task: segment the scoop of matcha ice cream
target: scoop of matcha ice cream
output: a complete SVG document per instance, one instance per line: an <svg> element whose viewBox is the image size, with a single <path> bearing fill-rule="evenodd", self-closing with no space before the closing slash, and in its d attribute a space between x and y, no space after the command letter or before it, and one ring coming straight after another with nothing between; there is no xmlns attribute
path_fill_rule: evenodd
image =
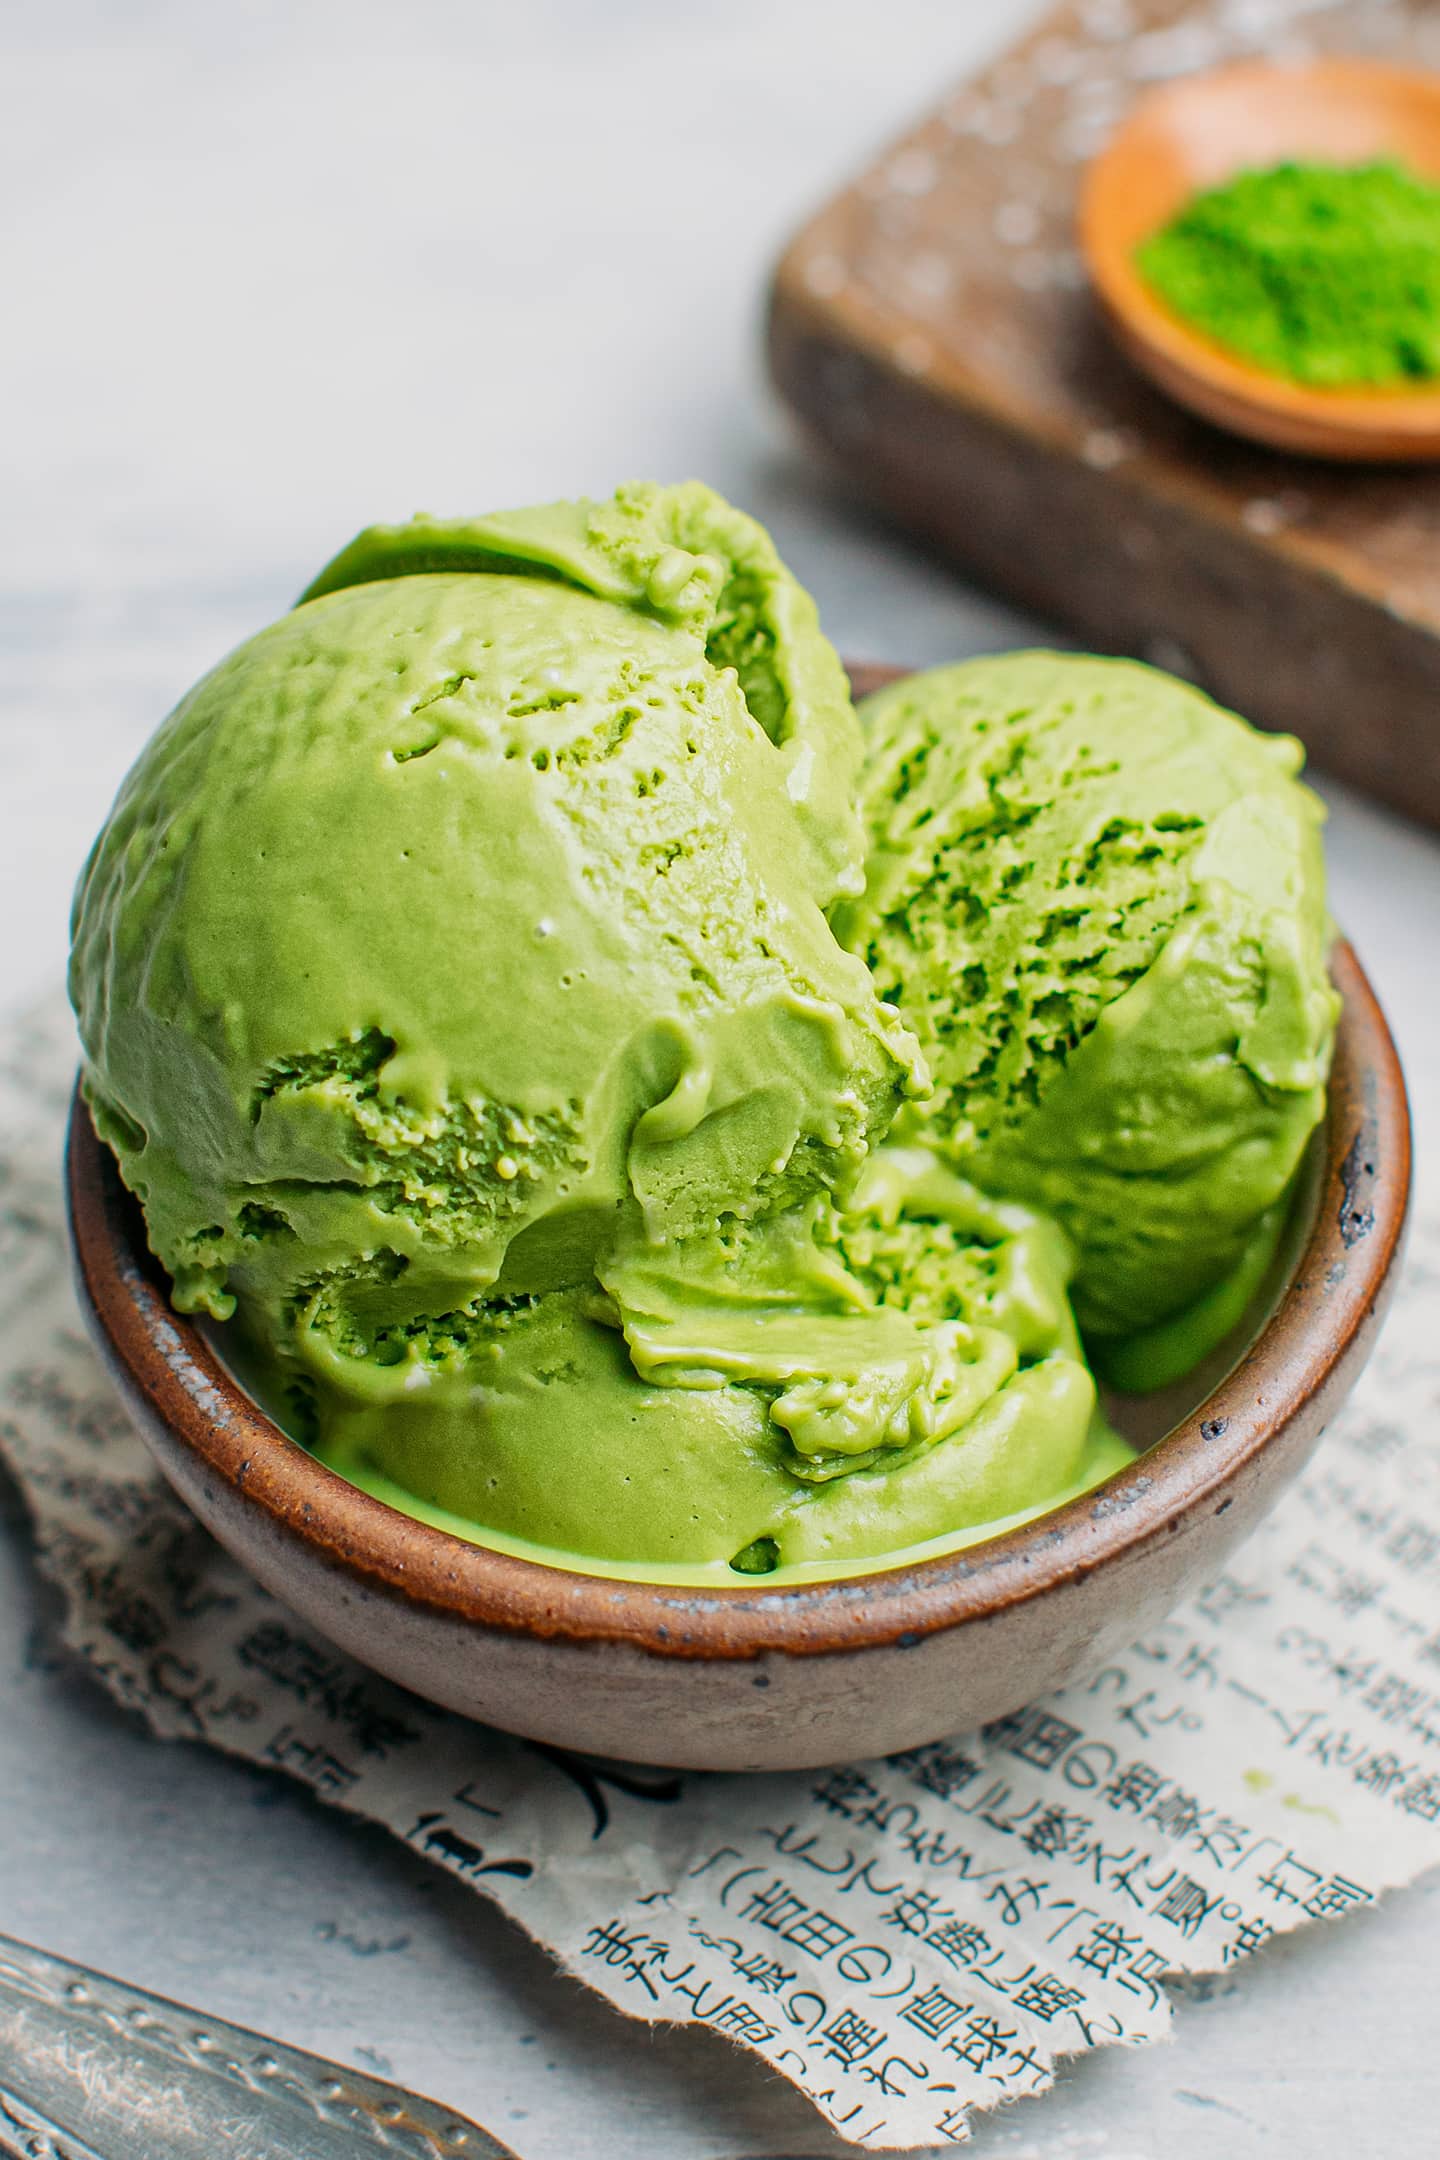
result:
<svg viewBox="0 0 1440 2160"><path fill-rule="evenodd" d="M862 799L871 840L866 892L837 913L839 933L870 965L883 998L901 1001L937 1082L934 1097L903 1120L983 1188L1025 1200L1061 1223L1076 1249L1075 1310L1092 1341L1146 1335L1206 1300L1181 1362L1194 1360L1233 1314L1215 1289L1274 1239L1288 1189L1321 1109L1337 1000L1329 983L1320 801L1296 779L1303 755L1292 738L1262 735L1187 685L1135 662L1025 652L911 676L865 702L868 759Z"/></svg>
<svg viewBox="0 0 1440 2160"><path fill-rule="evenodd" d="M482 1527L576 1556L705 1568L851 1560L1050 1500L1091 1464L1093 1386L1074 1352L1064 1239L967 1197L928 1160L878 1173L876 1149L901 1102L926 1084L914 1040L828 926L826 908L860 889L859 731L840 669L803 594L758 526L700 487L623 489L614 501L367 532L320 574L299 606L224 662L177 707L128 777L77 894L72 979L93 1114L136 1195L181 1307L230 1320L237 1355L292 1428L353 1474Z"/></svg>
<svg viewBox="0 0 1440 2160"><path fill-rule="evenodd" d="M368 536L317 582L327 589L239 649L185 699L141 757L92 856L76 904L73 980L94 1110L136 1192L182 1307L224 1316L240 1296L282 1328L294 1298L323 1296L326 1311L389 1319L585 1279L624 1202L636 1202L652 1235L677 1235L731 1207L748 1215L849 1175L914 1074L914 1045L828 930L822 906L859 868L842 835L808 845L814 799L851 784L859 738L837 664L760 530L695 489L678 491L692 527L714 505L717 545L747 542L760 564L747 655L755 688L706 652L731 560L637 539L607 598L545 570L434 568L515 523L538 549L545 516ZM639 490L595 518L671 527L666 491ZM548 521L569 542L583 512L563 505Z"/></svg>

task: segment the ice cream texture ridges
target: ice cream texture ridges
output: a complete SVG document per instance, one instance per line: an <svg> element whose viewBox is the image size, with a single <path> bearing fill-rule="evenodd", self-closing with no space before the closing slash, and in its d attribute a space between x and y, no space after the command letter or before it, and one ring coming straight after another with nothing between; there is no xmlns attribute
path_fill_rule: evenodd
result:
<svg viewBox="0 0 1440 2160"><path fill-rule="evenodd" d="M1211 995L1181 1048L1197 1075L1176 1116L1202 1106L1230 1216L1205 1222L1206 1262L1170 1259L1170 1289L1135 1306L1139 1325L1162 1319L1236 1263L1269 1203L1238 1205L1262 1174L1277 1206L1323 1082L1323 928L1301 926L1314 819L1296 809L1293 860L1247 863L1275 833L1217 839L1231 800L1205 765L1226 742L1194 745L1196 801L1152 818L1172 838L1130 866L1133 922L1062 1030L1042 1026L1023 1071L990 1054L975 955L942 930L938 874L919 875L931 839L966 840L939 800L906 840L900 741L929 700L963 795L995 801L994 777L966 780L950 670L873 709L870 775L846 681L809 601L757 524L695 483L466 521L420 520L363 534L318 576L294 609L207 675L160 728L123 787L76 894L72 973L92 1115L137 1196L180 1307L222 1320L236 1362L291 1430L355 1479L457 1526L569 1560L725 1574L852 1566L1052 1503L1123 1459L1100 1419L1067 1294L1078 1255L1083 1313L1100 1326L1131 1294L1133 1221L1106 1226L1105 1109L1130 1068L1111 1016L1158 981L1136 1035L1147 1056L1190 1008L1163 988L1165 961L1188 935ZM1304 1072L1298 1022L1256 995L1238 1069L1268 1107L1240 1113L1218 1049L1223 985L1256 980L1255 923L1267 908L1294 933L1294 994L1316 1037ZM1221 715L1243 741L1241 798L1295 795L1292 757ZM1090 1086L1097 1143L1065 1158L1051 1099ZM1152 1211L1162 1248L1202 1186ZM936 935L898 965L931 904ZM1096 1038L1117 1069L1085 1078Z"/></svg>
<svg viewBox="0 0 1440 2160"><path fill-rule="evenodd" d="M1040 652L973 661L904 680L868 701L864 804L869 831L868 888L837 911L839 929L915 1028L937 1084L928 1102L902 1114L899 1131L930 1142L969 1179L1052 1214L1076 1248L1075 1310L1090 1340L1132 1337L1173 1322L1274 1237L1307 1141L1321 1115L1338 999L1329 981L1321 801L1296 778L1303 754L1292 737L1262 735L1188 685L1138 663Z"/></svg>

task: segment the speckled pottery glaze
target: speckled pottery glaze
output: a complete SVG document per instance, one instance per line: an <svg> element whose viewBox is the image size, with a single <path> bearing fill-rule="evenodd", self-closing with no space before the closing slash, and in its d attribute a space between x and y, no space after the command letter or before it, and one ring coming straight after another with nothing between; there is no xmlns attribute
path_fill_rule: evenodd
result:
<svg viewBox="0 0 1440 2160"><path fill-rule="evenodd" d="M803 1767L887 1753L986 1721L1065 1683L1123 1648L1219 1564L1293 1479L1366 1361L1397 1269L1410 1185L1409 1115L1396 1051L1362 969L1343 943L1333 961L1344 1004L1311 1214L1293 1267L1263 1329L1230 1372L1135 1463L1099 1489L1034 1522L958 1552L846 1581L702 1592L574 1573L470 1544L391 1509L338 1477L280 1431L237 1385L195 1326L170 1310L165 1277L147 1250L142 1219L76 1095L68 1149L69 1207L81 1307L130 1413L170 1482L216 1537L273 1593L352 1655L427 1699L510 1731L594 1753L675 1766L732 1770Z"/></svg>

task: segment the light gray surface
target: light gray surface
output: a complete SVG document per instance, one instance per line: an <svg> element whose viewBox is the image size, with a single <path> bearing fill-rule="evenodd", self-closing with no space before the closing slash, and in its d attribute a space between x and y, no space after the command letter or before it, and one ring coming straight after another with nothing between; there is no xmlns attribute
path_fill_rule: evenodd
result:
<svg viewBox="0 0 1440 2160"><path fill-rule="evenodd" d="M992 0L739 0L714 11L644 0L373 4L95 5L0 11L0 189L26 213L1 238L0 460L9 515L1 535L0 1011L56 977L70 880L126 762L169 703L220 652L285 604L319 561L365 519L597 491L630 474L703 475L771 522L846 652L923 662L1032 639L1037 628L963 586L838 500L765 406L754 349L760 282L784 234L874 144L1031 12ZM157 1745L47 1651L22 1537L0 1542L0 1928L427 2090L486 2121L527 2160L702 2160L839 2152L798 2097L711 2036L630 2027L569 1981L478 1899L282 1782L193 1749ZM1440 1957L1434 1882L1333 1933L1312 1928L1213 1989L1189 1988L1172 2047L1077 2064L1054 2093L982 2126L977 2155L1172 2160L1433 2150L1440 2089L1433 2037ZM1410 1068L1423 1139L1440 1150L1440 1006L1421 926L1440 924L1440 844L1343 798L1331 829L1335 901L1385 996Z"/></svg>

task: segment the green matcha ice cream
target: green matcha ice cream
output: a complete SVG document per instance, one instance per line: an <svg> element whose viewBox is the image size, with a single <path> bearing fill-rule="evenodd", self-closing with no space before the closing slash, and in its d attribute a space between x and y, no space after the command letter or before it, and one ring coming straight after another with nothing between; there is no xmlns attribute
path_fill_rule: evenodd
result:
<svg viewBox="0 0 1440 2160"><path fill-rule="evenodd" d="M1118 1459L1099 1423L1067 1300L1071 1242L1024 1194L997 1203L925 1145L882 1146L898 1110L928 1087L924 1062L887 989L833 935L826 913L862 893L861 737L838 662L763 531L693 484L458 523L428 520L363 535L317 578L298 607L206 676L163 726L125 783L77 894L72 975L90 1102L185 1308L222 1322L236 1358L296 1435L397 1502L566 1559L696 1571L847 1565L1049 1503Z"/></svg>
<svg viewBox="0 0 1440 2160"><path fill-rule="evenodd" d="M692 1241L657 1246L640 1236L600 1264L609 1299L582 1285L516 1304L491 1300L464 1317L352 1343L356 1363L328 1369L327 1456L354 1479L404 1507L423 1495L427 1513L455 1528L479 1522L503 1538L655 1571L767 1573L779 1566L824 1572L1050 1504L1129 1459L1095 1415L1095 1386L1081 1358L1065 1292L1071 1259L1062 1234L1030 1209L988 1201L921 1150L879 1150L844 1211L828 1200L742 1226L734 1217Z"/></svg>
<svg viewBox="0 0 1440 2160"><path fill-rule="evenodd" d="M272 1326L302 1288L325 1326L448 1310L483 1291L524 1296L587 1276L623 1201L636 1201L654 1234L676 1235L740 1201L747 1213L843 1178L914 1078L915 1046L826 927L823 905L862 878L854 811L859 735L838 664L760 530L698 490L627 496L623 543L578 564L608 596L556 573L581 513L524 517L367 535L317 581L316 596L238 650L182 701L125 784L77 901L73 979L96 1113L133 1181L181 1306L225 1316L238 1296ZM727 635L726 594L747 577L757 596L741 638L758 687L750 695L708 639ZM710 509L712 552L690 553L672 541ZM523 550L552 559L526 573Z"/></svg>
<svg viewBox="0 0 1440 2160"><path fill-rule="evenodd" d="M1124 1384L1158 1384L1193 1362L1230 1324L1274 1245L1305 1144L1320 1116L1337 1002L1325 967L1329 940L1318 799L1296 779L1302 752L1291 738L1261 735L1187 685L1136 663L1028 652L941 669L900 682L866 702L868 888L838 911L839 930L916 1031L937 1087L902 1119L904 1134L926 1140L971 1181L1052 1215L1076 1249L1075 1308L1093 1348Z"/></svg>

